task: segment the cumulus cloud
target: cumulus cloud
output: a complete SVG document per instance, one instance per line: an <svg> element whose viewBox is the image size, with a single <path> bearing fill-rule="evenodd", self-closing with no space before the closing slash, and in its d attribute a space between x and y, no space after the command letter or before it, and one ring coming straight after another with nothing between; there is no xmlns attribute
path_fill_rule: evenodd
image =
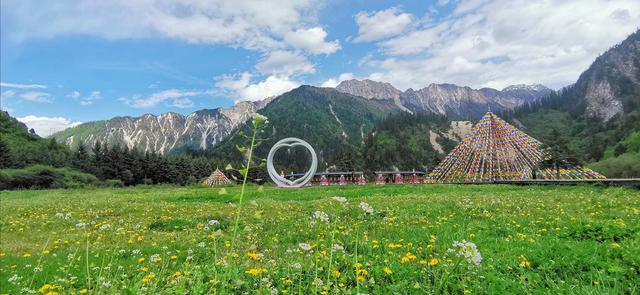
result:
<svg viewBox="0 0 640 295"><path fill-rule="evenodd" d="M105 1L46 1L25 0L23 1L2 1L3 26L7 25L15 29L5 32L8 38L16 42L31 39L49 38L68 35L88 35L111 39L121 39L155 37L161 37L178 39L193 43L218 44L233 46L263 52L280 49L288 45L315 53L333 53L339 48L337 41L325 42L326 32L312 23L321 5L312 0L282 0L266 1L238 0L234 1L218 0L203 1L195 0L166 1L160 0L138 1L121 0ZM286 35L292 37L290 42L282 42ZM310 36L299 36L306 33Z"/></svg>
<svg viewBox="0 0 640 295"><path fill-rule="evenodd" d="M48 87L46 85L36 84L22 84L16 83L0 82L0 87L12 88L19 89L44 89Z"/></svg>
<svg viewBox="0 0 640 295"><path fill-rule="evenodd" d="M370 13L366 12L360 12L355 15L355 20L358 26L359 34L353 41L374 41L397 35L403 32L412 23L412 15L407 13L402 13L398 8L390 8L388 9Z"/></svg>
<svg viewBox="0 0 640 295"><path fill-rule="evenodd" d="M50 95L48 93L35 91L31 91L23 93L22 93L18 96L21 98L28 101L40 103L51 103Z"/></svg>
<svg viewBox="0 0 640 295"><path fill-rule="evenodd" d="M303 56L301 54L288 51L273 51L256 65L256 69L262 74L283 75L287 76L299 74L306 74L315 72L314 66Z"/></svg>
<svg viewBox="0 0 640 295"><path fill-rule="evenodd" d="M324 40L327 36L327 32L321 27L316 27L308 29L300 29L286 33L284 37L284 42L296 48L302 49L314 54L330 54L335 52L341 48L339 42L336 40L328 42Z"/></svg>
<svg viewBox="0 0 640 295"><path fill-rule="evenodd" d="M321 87L329 87L333 88L335 87L343 81L348 80L354 79L355 78L353 74L351 73L343 73L336 77L328 79L321 84Z"/></svg>
<svg viewBox="0 0 640 295"><path fill-rule="evenodd" d="M46 137L56 132L61 131L65 129L79 125L82 122L74 122L67 118L61 117L51 117L41 116L30 115L16 119L23 123L29 128L33 128L37 134L42 137Z"/></svg>
<svg viewBox="0 0 640 295"><path fill-rule="evenodd" d="M369 78L390 82L400 88L421 88L431 83L453 83L475 87L492 87L499 88L516 83L541 83L557 88L575 82L581 72L585 70L597 56L635 31L640 21L640 1L622 0L600 1L596 0L548 1L467 0L455 2L453 12L439 21L422 25L403 34L377 42L381 54L365 62L373 71Z"/></svg>
<svg viewBox="0 0 640 295"><path fill-rule="evenodd" d="M268 76L265 80L253 83L251 82L252 74L245 72L239 75L226 75L218 78L217 81L216 86L226 95L236 99L236 101L241 101L245 100L254 101L261 100L270 97L279 95L300 86L300 83L290 80L289 77Z"/></svg>
<svg viewBox="0 0 640 295"><path fill-rule="evenodd" d="M204 93L200 91L185 91L174 89L170 89L151 94L146 96L136 95L129 98L125 97L119 99L129 106L136 108L149 108L154 107L161 103L168 101L170 106L184 108L192 107L194 105L190 98L191 97L198 96Z"/></svg>

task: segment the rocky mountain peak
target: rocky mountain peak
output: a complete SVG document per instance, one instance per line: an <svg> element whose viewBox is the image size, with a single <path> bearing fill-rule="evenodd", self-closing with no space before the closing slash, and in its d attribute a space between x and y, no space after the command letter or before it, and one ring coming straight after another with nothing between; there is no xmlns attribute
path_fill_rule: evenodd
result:
<svg viewBox="0 0 640 295"><path fill-rule="evenodd" d="M353 79L343 81L338 85L337 85L335 89L341 92L370 99L389 99L394 100L398 98L401 92L389 83L373 81L368 79L360 80Z"/></svg>

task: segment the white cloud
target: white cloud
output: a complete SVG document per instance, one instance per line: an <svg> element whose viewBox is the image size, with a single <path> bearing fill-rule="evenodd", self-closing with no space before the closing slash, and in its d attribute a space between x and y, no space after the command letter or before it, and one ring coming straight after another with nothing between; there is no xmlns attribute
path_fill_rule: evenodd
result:
<svg viewBox="0 0 640 295"><path fill-rule="evenodd" d="M297 53L286 51L273 51L256 65L256 69L262 74L283 75L288 76L298 74L306 74L315 72L314 66L303 56Z"/></svg>
<svg viewBox="0 0 640 295"><path fill-rule="evenodd" d="M101 93L100 91L92 91L88 96L81 98L80 104L84 106L93 104L94 101L102 98Z"/></svg>
<svg viewBox="0 0 640 295"><path fill-rule="evenodd" d="M198 96L204 93L200 91L185 91L174 89L170 89L144 96L136 95L130 98L121 98L120 100L131 107L138 108L149 108L154 107L163 102L170 101L169 106L172 106L182 108L193 106L193 102L188 98L191 97Z"/></svg>
<svg viewBox="0 0 640 295"><path fill-rule="evenodd" d="M44 89L48 87L46 85L36 84L24 84L14 83L0 82L0 87L12 88L19 89Z"/></svg>
<svg viewBox="0 0 640 295"><path fill-rule="evenodd" d="M211 0L207 1L193 0L166 1L162 0L131 1L127 0L99 1L46 1L25 0L21 1L2 1L3 24L12 28L6 31L9 39L18 42L30 39L50 38L68 35L88 35L111 39L122 39L156 37L173 38L193 43L220 44L264 52L280 49L289 45L312 52L331 53L338 49L337 41L328 42L314 38L314 47L308 48L306 43L284 43L283 39L288 33L309 28L311 33L325 33L322 29L314 27L317 12L324 5L312 0L283 0L265 1L243 0Z"/></svg>
<svg viewBox="0 0 640 295"><path fill-rule="evenodd" d="M314 54L330 54L335 52L341 48L339 42L336 40L329 42L324 41L328 33L322 28L318 27L308 29L300 29L286 33L284 37L284 42L296 48L302 49Z"/></svg>
<svg viewBox="0 0 640 295"><path fill-rule="evenodd" d="M178 99L174 99L170 105L170 106L180 108L190 108L195 106L194 102L191 99L187 98L176 98Z"/></svg>
<svg viewBox="0 0 640 295"><path fill-rule="evenodd" d="M336 77L328 79L321 84L321 87L329 87L333 88L337 86L341 82L346 80L350 80L355 78L353 74L351 73L343 73Z"/></svg>
<svg viewBox="0 0 640 295"><path fill-rule="evenodd" d="M412 15L407 13L403 13L396 8L390 8L388 9L370 13L362 11L355 15L355 20L359 28L359 36L354 39L354 41L374 41L394 36L403 32L412 22Z"/></svg>
<svg viewBox="0 0 640 295"><path fill-rule="evenodd" d="M29 128L33 128L37 134L43 137L46 137L56 132L72 127L79 125L82 122L72 122L70 119L62 117L52 117L28 115L17 119L25 124Z"/></svg>
<svg viewBox="0 0 640 295"><path fill-rule="evenodd" d="M82 94L78 91L74 91L70 93L66 96L74 99L78 99L81 95Z"/></svg>
<svg viewBox="0 0 640 295"><path fill-rule="evenodd" d="M21 98L28 101L42 103L51 103L50 96L48 93L35 91L31 91L23 93L22 93L18 96Z"/></svg>
<svg viewBox="0 0 640 295"><path fill-rule="evenodd" d="M255 83L251 83L252 74L245 72L237 76L232 76L226 75L218 78L216 85L219 89L223 91L226 95L234 98L238 101L246 100L255 101L264 99L270 97L279 95L300 86L300 83L291 80L287 77L269 76L263 81Z"/></svg>
<svg viewBox="0 0 640 295"><path fill-rule="evenodd" d="M475 87L489 86L499 88L516 83L541 83L556 88L575 82L581 72L585 70L597 56L613 45L620 42L637 29L640 22L640 1L630 0L601 1L597 0L549 1L468 0L456 2L452 14L435 23L429 23L393 38L378 43L383 56L365 62L373 71L369 78L390 82L400 88L421 88L431 83L453 83Z"/></svg>

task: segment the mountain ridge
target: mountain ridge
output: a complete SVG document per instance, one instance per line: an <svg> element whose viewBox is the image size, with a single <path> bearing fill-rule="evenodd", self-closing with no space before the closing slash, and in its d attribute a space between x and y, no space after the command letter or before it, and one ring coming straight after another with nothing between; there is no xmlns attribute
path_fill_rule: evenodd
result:
<svg viewBox="0 0 640 295"><path fill-rule="evenodd" d="M337 90L354 95L360 96L370 99L392 99L401 109L411 112L430 112L456 118L480 118L489 107L498 111L512 109L523 104L537 100L550 94L552 90L541 84L534 84L530 85L520 84L508 86L501 90L489 88L474 89L468 86L460 86L449 83L432 83L422 88L416 90L409 88L402 92L389 83L375 81L367 79L362 80L353 79L343 81L336 86Z"/></svg>

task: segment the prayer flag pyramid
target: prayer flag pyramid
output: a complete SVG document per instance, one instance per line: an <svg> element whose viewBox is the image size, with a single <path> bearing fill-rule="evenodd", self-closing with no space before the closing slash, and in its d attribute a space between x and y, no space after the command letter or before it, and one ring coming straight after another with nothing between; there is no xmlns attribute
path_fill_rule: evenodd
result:
<svg viewBox="0 0 640 295"><path fill-rule="evenodd" d="M212 186L229 184L231 183L229 179L225 176L225 174L218 169L214 170L211 175L205 180L205 184Z"/></svg>
<svg viewBox="0 0 640 295"><path fill-rule="evenodd" d="M500 180L527 180L535 178L540 179L558 179L558 173L553 169L540 169L540 163L549 158L541 147L541 142L519 130L489 111L481 119L474 127L471 133L442 160L438 166L429 174L428 181L433 182L486 182ZM559 179L601 179L605 177L596 172L583 167L560 168Z"/></svg>

